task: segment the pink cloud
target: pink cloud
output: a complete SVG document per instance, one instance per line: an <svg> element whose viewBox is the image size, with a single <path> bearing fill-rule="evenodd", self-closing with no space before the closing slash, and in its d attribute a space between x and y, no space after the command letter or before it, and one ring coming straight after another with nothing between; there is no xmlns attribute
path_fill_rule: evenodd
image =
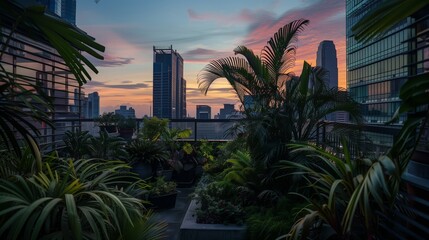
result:
<svg viewBox="0 0 429 240"><path fill-rule="evenodd" d="M214 21L221 25L227 24L248 23L253 24L257 22L262 21L274 20L274 15L272 12L262 9L260 9L253 11L246 9L241 10L238 14L233 14L229 15L218 13L206 12L202 13L198 13L194 10L188 8L188 14L189 18L193 20L206 21Z"/></svg>
<svg viewBox="0 0 429 240"><path fill-rule="evenodd" d="M249 33L244 38L243 44L257 52L258 52L264 47L271 36L282 26L294 20L305 18L310 20L310 25L299 35L297 45L296 66L293 70L298 75L301 70L303 59L315 66L316 63L316 56L319 43L324 40L333 40L336 46L337 52L339 75L339 85L345 87L345 75L346 69L345 62L345 5L344 1L332 0L321 0L313 3L304 8L298 9L294 9L287 11L277 18L273 20L268 19L252 24L249 29Z"/></svg>

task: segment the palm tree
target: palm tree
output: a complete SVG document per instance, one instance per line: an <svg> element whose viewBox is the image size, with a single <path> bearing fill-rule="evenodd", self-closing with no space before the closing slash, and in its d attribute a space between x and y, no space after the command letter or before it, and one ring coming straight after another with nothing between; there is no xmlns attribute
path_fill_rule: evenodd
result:
<svg viewBox="0 0 429 240"><path fill-rule="evenodd" d="M250 146L251 155L257 162L257 167L265 168L282 158L287 158L287 149L285 144L293 140L307 140L313 137L316 125L323 117L332 112L342 110L350 112L352 117L359 119L359 106L346 95L340 94L337 89L328 89L323 82L327 72L319 68L314 68L305 62L300 77L296 77L288 71L293 66L294 56L296 49L294 45L300 32L310 21L301 19L287 24L278 30L262 50L261 57L255 55L253 51L244 46L240 46L233 50L235 54L241 55L241 57L227 57L210 62L198 75L199 88L206 94L214 81L221 78L226 78L236 93L244 108L246 116L245 126L248 146ZM251 107L246 106L244 99L246 95L251 96L253 103ZM314 87L309 87L312 81Z"/></svg>

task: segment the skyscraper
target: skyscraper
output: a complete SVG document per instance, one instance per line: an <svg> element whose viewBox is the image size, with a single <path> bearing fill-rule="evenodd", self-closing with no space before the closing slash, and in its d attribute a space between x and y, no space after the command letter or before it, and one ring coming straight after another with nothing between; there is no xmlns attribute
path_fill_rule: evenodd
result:
<svg viewBox="0 0 429 240"><path fill-rule="evenodd" d="M328 75L329 79L327 83L328 88L338 87L338 75L337 58L335 46L333 42L329 40L325 40L319 43L317 54L316 65L322 67L326 70L328 71Z"/></svg>
<svg viewBox="0 0 429 240"><path fill-rule="evenodd" d="M76 25L76 0L61 0L61 18L70 23L74 25Z"/></svg>
<svg viewBox="0 0 429 240"><path fill-rule="evenodd" d="M127 107L128 106L122 105L121 104L120 108L115 110L115 114L120 115L126 118L132 118L132 119L136 118L135 113L135 109L134 109L131 107L130 106L128 110Z"/></svg>
<svg viewBox="0 0 429 240"><path fill-rule="evenodd" d="M43 5L47 7L48 12L54 14L68 22L74 25L76 25L76 0L36 0L36 2Z"/></svg>
<svg viewBox="0 0 429 240"><path fill-rule="evenodd" d="M100 97L97 91L92 93L88 94L87 103L87 118L91 119L96 118L100 116Z"/></svg>
<svg viewBox="0 0 429 240"><path fill-rule="evenodd" d="M153 115L159 118L175 118L180 119L186 117L186 82L183 78L183 59L177 51L173 49L171 45L169 48L155 47L154 45L153 50L154 55L153 57L154 61L153 66Z"/></svg>
<svg viewBox="0 0 429 240"><path fill-rule="evenodd" d="M348 0L346 4L347 69L347 82L348 88L353 98L363 106L363 114L364 118L368 123L375 124L382 124L387 121L389 121L400 104L399 91L402 85L407 81L408 77L424 72L429 71L428 67L429 51L427 41L428 36L424 32L428 30L427 9L414 14L403 21L397 24L382 36L371 40L367 42L358 42L355 40L351 30L355 23L363 17L365 13L369 11L381 3L381 0L372 0L356 1ZM406 116L404 115L399 117L398 122L400 124L405 120Z"/></svg>
<svg viewBox="0 0 429 240"><path fill-rule="evenodd" d="M224 107L220 109L219 114L219 119L228 119L231 115L235 113L235 109L234 104L224 104Z"/></svg>
<svg viewBox="0 0 429 240"><path fill-rule="evenodd" d="M207 105L196 105L196 119L211 119L211 107Z"/></svg>

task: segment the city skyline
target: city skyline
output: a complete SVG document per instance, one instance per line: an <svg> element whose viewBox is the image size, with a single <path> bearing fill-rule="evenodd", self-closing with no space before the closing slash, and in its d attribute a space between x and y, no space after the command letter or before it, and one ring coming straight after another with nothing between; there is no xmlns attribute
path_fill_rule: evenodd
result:
<svg viewBox="0 0 429 240"><path fill-rule="evenodd" d="M213 112L218 112L224 103L237 104L237 99L226 81L220 81L213 86L205 97L197 87L197 74L211 60L233 55L233 49L239 45L246 45L259 54L260 49L278 28L293 20L301 18L309 18L310 24L299 37L294 72L298 75L304 60L315 66L318 43L325 39L333 40L337 47L339 67L339 85L345 88L345 3L341 1L326 0L314 1L262 1L230 2L223 1L219 3L183 1L179 2L150 2L130 1L125 4L113 1L103 0L97 4L93 1L77 1L77 26L95 37L98 41L106 46L105 61L92 60L101 73L92 76L93 80L84 86L86 92L97 91L103 96L100 112L112 111L121 105L135 106L137 118L149 113L152 105L152 46L173 46L183 56L185 66L184 77L187 81L187 106L190 116L195 116L196 105L211 105Z"/></svg>

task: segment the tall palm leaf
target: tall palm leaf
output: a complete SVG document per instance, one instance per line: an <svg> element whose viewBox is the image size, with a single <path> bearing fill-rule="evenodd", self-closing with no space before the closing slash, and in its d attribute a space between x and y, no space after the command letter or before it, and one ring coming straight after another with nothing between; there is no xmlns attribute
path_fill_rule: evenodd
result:
<svg viewBox="0 0 429 240"><path fill-rule="evenodd" d="M295 153L307 156L308 162L301 164L289 161L283 163L286 167L296 170L293 174L303 176L312 190L313 195L304 198L310 203L311 209L308 214L296 222L288 237L294 239L304 239L310 234L318 231L314 226L324 226L326 232L329 226L329 232L340 239L357 239L370 236L375 233L377 226L377 217L374 213L378 211L382 212L392 207L395 201L401 179L401 172L405 170L396 165L394 156L382 156L377 159L370 159L362 158L353 160L345 144L342 159L320 148L309 145L292 145ZM411 151L399 157L403 158L409 157Z"/></svg>

